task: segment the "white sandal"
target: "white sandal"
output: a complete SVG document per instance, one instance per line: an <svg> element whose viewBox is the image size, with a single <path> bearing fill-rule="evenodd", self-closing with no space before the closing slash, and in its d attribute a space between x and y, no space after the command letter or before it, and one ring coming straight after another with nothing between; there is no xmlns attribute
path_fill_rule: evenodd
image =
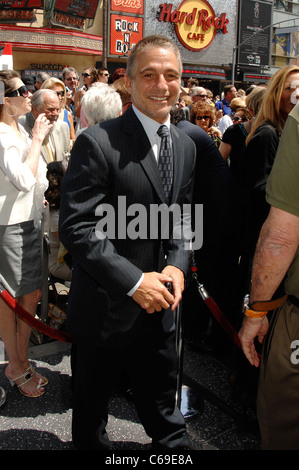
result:
<svg viewBox="0 0 299 470"><path fill-rule="evenodd" d="M43 395L44 391L45 390L40 390L41 384L37 385L36 389L39 391L38 393L34 395L28 394L21 389L21 387L27 383L31 380L32 380L32 376L27 370L25 373L16 378L12 379L4 372L9 381L12 386L16 385L21 393L25 396L28 397L34 398ZM25 378L24 379L24 381L22 383L18 384L16 382L17 380Z"/></svg>
<svg viewBox="0 0 299 470"><path fill-rule="evenodd" d="M43 387L44 386L48 384L48 379L40 374L38 375L40 375L39 384L39 385ZM27 372L33 377L34 374L37 373L31 364L26 370L26 372Z"/></svg>

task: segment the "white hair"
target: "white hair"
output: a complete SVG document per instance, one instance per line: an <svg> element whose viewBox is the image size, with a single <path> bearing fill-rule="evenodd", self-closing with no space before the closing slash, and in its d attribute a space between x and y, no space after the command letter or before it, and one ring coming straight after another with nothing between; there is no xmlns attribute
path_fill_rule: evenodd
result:
<svg viewBox="0 0 299 470"><path fill-rule="evenodd" d="M83 96L81 102L83 112L89 127L93 125L119 116L122 110L122 102L119 93L108 85L103 83L97 85L96 81Z"/></svg>
<svg viewBox="0 0 299 470"><path fill-rule="evenodd" d="M50 89L41 89L37 91L32 95L31 100L32 107L36 108L39 112L40 111L44 103L44 98L47 96L45 95L49 95L57 99L59 103L59 101L58 97L56 93L56 92Z"/></svg>
<svg viewBox="0 0 299 470"><path fill-rule="evenodd" d="M192 96L202 93L206 93L206 89L205 88L196 86L197 87L193 87L191 90L191 96Z"/></svg>

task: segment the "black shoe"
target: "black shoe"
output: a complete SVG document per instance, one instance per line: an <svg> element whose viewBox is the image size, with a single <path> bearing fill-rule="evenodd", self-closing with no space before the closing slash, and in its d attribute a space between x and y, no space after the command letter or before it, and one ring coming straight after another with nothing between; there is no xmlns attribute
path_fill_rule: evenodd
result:
<svg viewBox="0 0 299 470"><path fill-rule="evenodd" d="M162 444L158 442L154 441L152 441L152 448L153 450L170 452L171 451L186 451L190 450L189 443L189 439L187 436L183 436L180 441L172 442L171 441L166 445L167 444Z"/></svg>

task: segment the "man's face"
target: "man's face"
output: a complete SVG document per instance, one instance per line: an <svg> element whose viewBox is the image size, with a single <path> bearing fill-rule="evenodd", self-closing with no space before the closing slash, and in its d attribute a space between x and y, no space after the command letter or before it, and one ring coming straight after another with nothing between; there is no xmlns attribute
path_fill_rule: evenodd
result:
<svg viewBox="0 0 299 470"><path fill-rule="evenodd" d="M173 105L177 102L180 90L180 79L179 62L174 52L170 49L153 46L140 54L136 57L135 72L133 80L126 76L126 82L132 97L133 104L142 112L147 116L162 124L165 122Z"/></svg>
<svg viewBox="0 0 299 470"><path fill-rule="evenodd" d="M108 84L109 74L108 70L102 70L98 75L98 81L104 83Z"/></svg>
<svg viewBox="0 0 299 470"><path fill-rule="evenodd" d="M65 76L64 82L67 87L72 91L74 91L77 89L78 83L77 79L76 74L75 72L69 72L71 73L67 73Z"/></svg>
<svg viewBox="0 0 299 470"><path fill-rule="evenodd" d="M44 113L47 118L51 123L52 124L58 120L60 108L60 104L58 96L53 96L46 94L44 98L43 107L39 110L38 114L40 114Z"/></svg>
<svg viewBox="0 0 299 470"><path fill-rule="evenodd" d="M233 99L237 97L237 91L235 87L232 87L230 91L228 92L226 96L226 100L230 103L232 100Z"/></svg>
<svg viewBox="0 0 299 470"><path fill-rule="evenodd" d="M196 94L192 95L191 98L193 103L197 103L199 101L206 101L207 99L207 93L205 89L203 88L199 88L201 89L197 90Z"/></svg>

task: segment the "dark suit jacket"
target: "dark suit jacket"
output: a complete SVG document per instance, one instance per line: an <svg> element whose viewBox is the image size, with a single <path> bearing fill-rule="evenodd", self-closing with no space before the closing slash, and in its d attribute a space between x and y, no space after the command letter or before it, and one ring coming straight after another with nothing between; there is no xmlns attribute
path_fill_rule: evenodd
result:
<svg viewBox="0 0 299 470"><path fill-rule="evenodd" d="M241 225L241 211L239 187L235 178L211 137L200 127L187 121L181 121L176 125L193 139L196 145L197 153L193 198L194 204L203 204L203 247L195 252L195 257L197 264L199 280L203 283L225 314L233 315L235 306L233 302L238 293L237 281L239 275L237 271L238 261L240 255ZM197 308L201 305L197 301Z"/></svg>
<svg viewBox="0 0 299 470"><path fill-rule="evenodd" d="M145 312L127 293L135 286L143 272L161 271L166 264L173 264L186 273L189 260L189 253L185 246L185 240L179 239L162 240L161 238L131 239L122 230L127 230L121 219L128 222L130 218L126 216L126 210L133 204L141 204L149 215L152 205L162 205L164 198L161 181L156 160L145 132L133 109L129 108L127 112L120 117L92 127L80 134L73 148L69 166L63 181L59 236L62 242L71 254L74 264L72 283L69 298L69 328L75 338L113 347L118 347L130 342L138 334ZM171 133L174 151L174 180L172 198L172 203L183 204L191 203L193 176L195 161L195 147L191 139L172 125ZM100 217L96 215L97 207L106 204L115 209L116 229L116 236L101 240L97 237L95 229ZM125 197L126 208L119 209L119 196ZM147 233L153 225L148 221ZM156 313L157 317L163 320L163 314Z"/></svg>

